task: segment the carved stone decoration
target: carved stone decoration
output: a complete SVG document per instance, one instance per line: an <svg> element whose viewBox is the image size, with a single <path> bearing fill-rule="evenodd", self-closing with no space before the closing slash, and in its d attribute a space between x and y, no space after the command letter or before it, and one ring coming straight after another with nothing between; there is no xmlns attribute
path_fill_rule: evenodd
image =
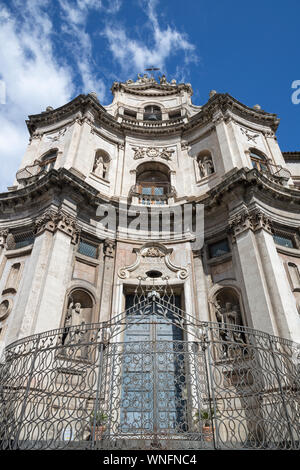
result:
<svg viewBox="0 0 300 470"><path fill-rule="evenodd" d="M250 134L250 132L248 130L241 127L240 126L241 133L246 136L248 142L251 142L256 143L256 139L261 135L259 134Z"/></svg>
<svg viewBox="0 0 300 470"><path fill-rule="evenodd" d="M257 209L250 211L246 209L242 212L235 215L229 219L229 231L232 235L232 241L235 242L237 235L249 229L255 231L262 229L267 231L272 234L273 233L272 222L270 218L265 214L261 210Z"/></svg>
<svg viewBox="0 0 300 470"><path fill-rule="evenodd" d="M5 299L1 301L0 306L0 321L2 321L6 319L11 311L12 307L12 300L10 299Z"/></svg>
<svg viewBox="0 0 300 470"><path fill-rule="evenodd" d="M144 257L164 257L165 255L164 253L159 250L159 248L155 247L150 247L141 255Z"/></svg>
<svg viewBox="0 0 300 470"><path fill-rule="evenodd" d="M188 277L188 270L184 267L177 266L170 259L173 249L168 249L159 243L153 242L148 242L139 249L133 249L137 256L136 260L132 265L121 268L118 272L118 276L123 279L129 278L144 279L147 277L146 273L150 270L156 270L156 269L162 273L162 279L167 277L170 278L175 278L183 280Z"/></svg>
<svg viewBox="0 0 300 470"><path fill-rule="evenodd" d="M165 149L167 148L151 147L147 148L143 147L131 147L134 152L134 160L139 159L147 157L152 158L161 158L167 160L171 160L172 156L172 155L175 151L176 150Z"/></svg>
<svg viewBox="0 0 300 470"><path fill-rule="evenodd" d="M78 237L80 233L80 229L77 224L77 220L72 216L62 211L57 212L52 209L49 209L41 216L36 219L35 224L36 234L39 234L46 230L53 232L59 230L69 235L72 239L72 243L76 245Z"/></svg>
<svg viewBox="0 0 300 470"><path fill-rule="evenodd" d="M15 249L16 244L15 239L12 233L10 233L7 235L6 242L6 246L8 250L12 250Z"/></svg>
<svg viewBox="0 0 300 470"><path fill-rule="evenodd" d="M61 137L63 137L67 130L67 127L65 127L56 134L54 135L49 135L45 138L48 138L46 139L52 142L56 142L60 140Z"/></svg>
<svg viewBox="0 0 300 470"><path fill-rule="evenodd" d="M6 240L9 232L8 233L8 229L1 229L0 232L0 248L4 248L5 244L6 244Z"/></svg>
<svg viewBox="0 0 300 470"><path fill-rule="evenodd" d="M104 242L103 249L104 255L107 257L114 257L116 244L116 241L111 239L106 239Z"/></svg>

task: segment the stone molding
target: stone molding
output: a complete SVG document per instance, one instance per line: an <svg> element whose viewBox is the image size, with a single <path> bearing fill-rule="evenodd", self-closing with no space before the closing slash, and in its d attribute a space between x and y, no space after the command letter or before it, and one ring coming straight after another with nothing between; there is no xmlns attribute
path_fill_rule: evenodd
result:
<svg viewBox="0 0 300 470"><path fill-rule="evenodd" d="M76 245L80 233L80 229L77 223L77 219L74 217L62 211L57 212L52 209L48 209L42 216L38 217L35 221L35 228L36 236L47 230L53 233L57 230L59 230L71 237L71 243Z"/></svg>
<svg viewBox="0 0 300 470"><path fill-rule="evenodd" d="M240 234L247 230L251 230L255 232L262 229L266 230L268 233L273 234L272 220L265 214L261 210L257 209L251 210L246 209L238 213L233 216L229 219L229 232L232 236L232 242L236 242L236 237Z"/></svg>

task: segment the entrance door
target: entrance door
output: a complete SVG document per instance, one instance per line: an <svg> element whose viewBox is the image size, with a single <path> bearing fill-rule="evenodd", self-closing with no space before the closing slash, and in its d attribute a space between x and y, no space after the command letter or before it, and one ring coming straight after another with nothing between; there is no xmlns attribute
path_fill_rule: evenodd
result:
<svg viewBox="0 0 300 470"><path fill-rule="evenodd" d="M150 315L142 318L138 310L130 315L130 323L125 332L124 343L124 351L122 371L121 430L126 433L165 434L170 430L172 434L186 431L185 409L186 405L185 382L185 366L183 346L183 331L172 323L173 314L172 303L166 313L166 318L152 311ZM126 308L133 307L133 295L128 295L126 299ZM180 307L180 296L174 296L175 306Z"/></svg>

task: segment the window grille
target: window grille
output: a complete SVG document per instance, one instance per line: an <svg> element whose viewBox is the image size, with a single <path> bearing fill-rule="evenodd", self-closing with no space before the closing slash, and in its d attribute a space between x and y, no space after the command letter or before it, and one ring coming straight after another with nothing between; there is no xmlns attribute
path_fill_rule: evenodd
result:
<svg viewBox="0 0 300 470"><path fill-rule="evenodd" d="M296 246L292 237L285 236L277 234L274 234L273 237L275 244L290 248L294 248Z"/></svg>
<svg viewBox="0 0 300 470"><path fill-rule="evenodd" d="M97 257L98 251L97 246L86 241L81 239L79 243L78 249L78 253L82 254L89 257L96 259Z"/></svg>
<svg viewBox="0 0 300 470"><path fill-rule="evenodd" d="M34 243L34 232L32 231L28 231L26 232L25 232L14 234L15 246L14 248L17 249L25 247L30 245Z"/></svg>

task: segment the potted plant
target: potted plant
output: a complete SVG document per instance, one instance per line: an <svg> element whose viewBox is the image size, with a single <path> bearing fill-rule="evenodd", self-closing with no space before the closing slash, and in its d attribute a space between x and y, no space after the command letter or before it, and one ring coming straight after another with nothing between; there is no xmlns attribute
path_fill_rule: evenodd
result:
<svg viewBox="0 0 300 470"><path fill-rule="evenodd" d="M94 439L97 440L101 440L104 432L105 432L106 428L107 419L108 419L107 415L102 410L98 410L96 413L92 411L90 422L91 420L91 436L93 436L93 428L94 430Z"/></svg>
<svg viewBox="0 0 300 470"><path fill-rule="evenodd" d="M213 440L213 431L212 420L215 414L214 409L210 408L202 408L204 409L200 409L200 411L196 411L195 415L195 422L198 424L200 421L202 425L202 433L203 437L206 442L209 442Z"/></svg>

